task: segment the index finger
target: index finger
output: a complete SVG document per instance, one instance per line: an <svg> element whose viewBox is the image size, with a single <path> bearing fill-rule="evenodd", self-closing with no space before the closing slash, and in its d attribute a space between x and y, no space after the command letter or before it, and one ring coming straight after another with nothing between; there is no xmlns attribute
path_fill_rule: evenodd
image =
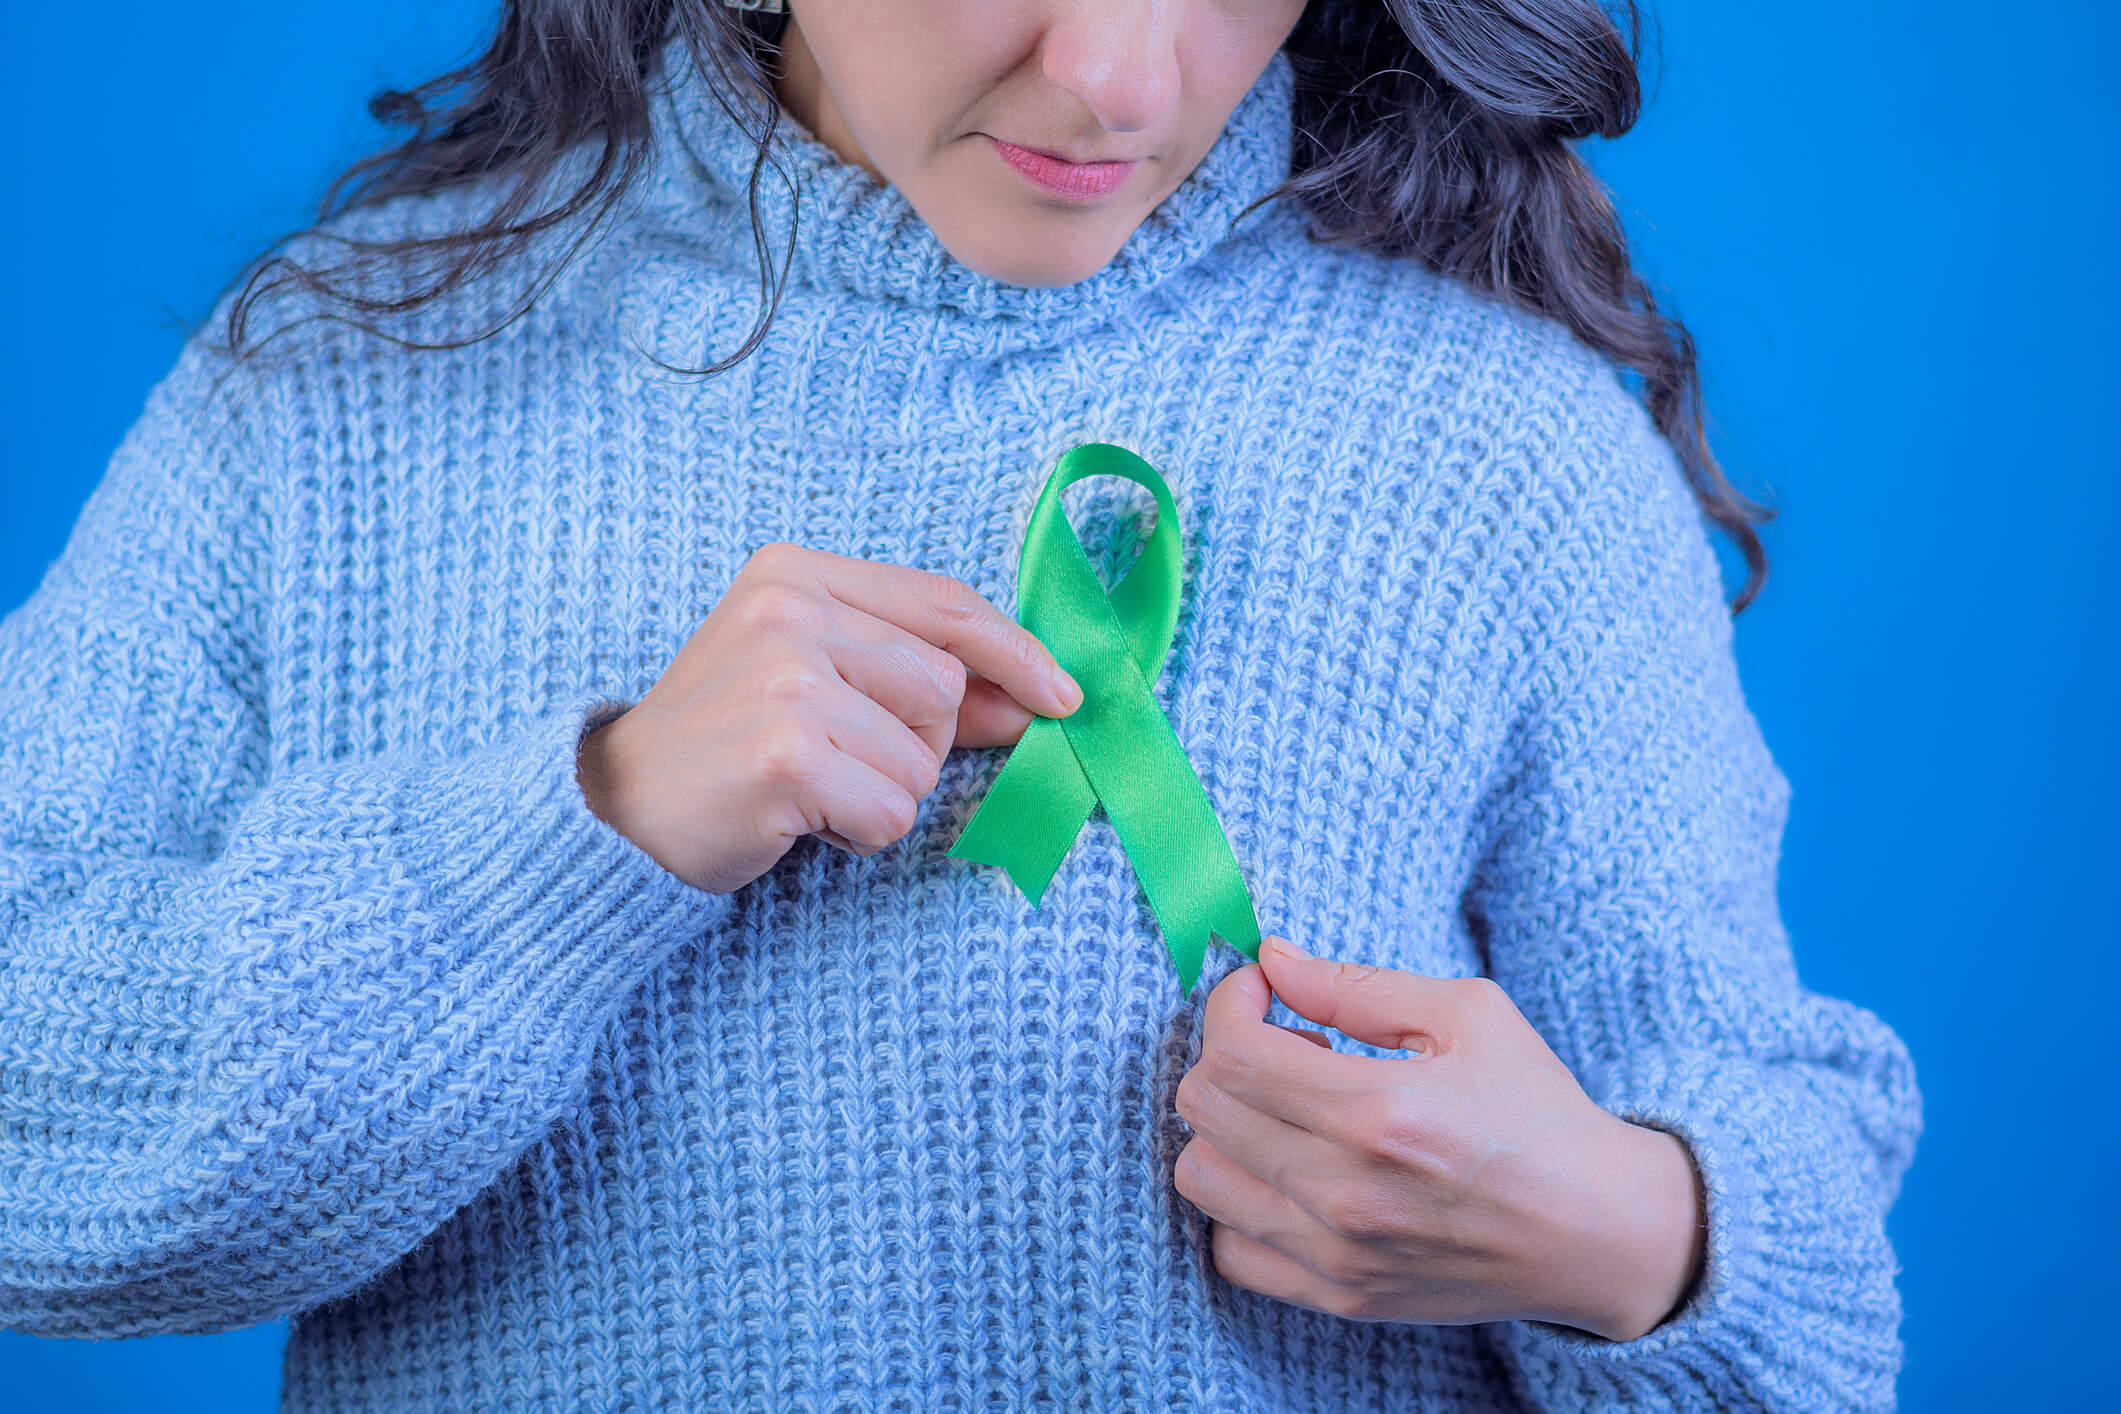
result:
<svg viewBox="0 0 2121 1414"><path fill-rule="evenodd" d="M1228 974L1210 993L1203 1005L1202 1065L1205 1079L1257 1111L1347 1144L1358 1139L1354 1118L1344 1108L1347 1097L1404 1083L1404 1073L1392 1068L1405 1062L1322 1048L1293 1030L1264 1020L1272 995L1260 965L1253 962Z"/></svg>
<svg viewBox="0 0 2121 1414"><path fill-rule="evenodd" d="M1079 702L1080 690L1043 642L963 581L911 567L861 559L813 549L820 584L842 603L894 625L956 656L977 674L997 684L1019 702L1051 716L1067 716L1075 705L1066 694L1073 689Z"/></svg>

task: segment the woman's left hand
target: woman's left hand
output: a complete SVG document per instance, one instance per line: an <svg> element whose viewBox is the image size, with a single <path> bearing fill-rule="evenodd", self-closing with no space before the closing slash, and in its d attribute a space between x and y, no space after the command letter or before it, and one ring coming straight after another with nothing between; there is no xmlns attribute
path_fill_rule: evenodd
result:
<svg viewBox="0 0 2121 1414"><path fill-rule="evenodd" d="M1204 1004L1202 1055L1178 1085L1175 1108L1195 1133L1175 1163L1175 1189L1210 1217L1214 1266L1231 1282L1282 1300L1351 1319L1444 1324L1539 1318L1621 1341L1646 1334L1675 1309L1692 1284L1700 1261L1702 1199L1690 1154L1677 1136L1625 1121L1597 1106L1497 984L1485 978L1442 978L1308 957L1269 937L1252 963L1223 978ZM1270 986L1293 1012L1377 1047L1421 1052L1391 1059L1335 1052L1325 1035L1266 1023Z"/></svg>

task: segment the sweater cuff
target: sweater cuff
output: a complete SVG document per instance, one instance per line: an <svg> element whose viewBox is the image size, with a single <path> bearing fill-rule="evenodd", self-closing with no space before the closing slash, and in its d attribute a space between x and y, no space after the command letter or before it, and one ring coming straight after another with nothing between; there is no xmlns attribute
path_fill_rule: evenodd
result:
<svg viewBox="0 0 2121 1414"><path fill-rule="evenodd" d="M1729 1123L1704 1067L1673 1068L1663 1056L1640 1057L1627 1084L1603 1106L1624 1120L1671 1133L1682 1141L1703 1184L1705 1236L1701 1270L1685 1303L1653 1329L1630 1341L1615 1341L1571 1327L1535 1320L1508 1323L1505 1336L1536 1387L1567 1400L1579 1389L1585 1398L1616 1395L1641 1381L1683 1387L1699 1379L1698 1362L1717 1363L1747 1329L1758 1329L1759 1316L1745 1308L1757 1307L1762 1295L1752 1282L1770 1237L1764 1222L1760 1170L1742 1129Z"/></svg>
<svg viewBox="0 0 2121 1414"><path fill-rule="evenodd" d="M553 1021L586 998L607 996L653 966L675 941L707 932L726 920L735 907L732 895L699 889L685 882L591 810L577 778L581 737L627 711L632 703L603 693L586 693L546 710L524 728L438 767L415 784L429 799L405 803L408 816L432 821L406 841L436 852L406 862L430 884L429 906L451 918L445 937L459 927L504 947L526 970L523 977Z"/></svg>

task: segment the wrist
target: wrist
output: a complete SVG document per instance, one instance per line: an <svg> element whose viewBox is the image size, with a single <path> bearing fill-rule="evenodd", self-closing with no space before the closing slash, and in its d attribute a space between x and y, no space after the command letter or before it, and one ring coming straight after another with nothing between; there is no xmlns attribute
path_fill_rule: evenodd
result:
<svg viewBox="0 0 2121 1414"><path fill-rule="evenodd" d="M1618 1151L1630 1157L1615 1167L1624 1185L1613 1203L1610 1242L1616 1276L1598 1325L1586 1327L1615 1342L1640 1338L1664 1322L1689 1296L1700 1273L1706 1232L1700 1179L1685 1141L1666 1131L1621 1120L1616 1135Z"/></svg>
<svg viewBox="0 0 2121 1414"><path fill-rule="evenodd" d="M1685 1302L1699 1274L1705 1233L1700 1183L1688 1148L1675 1134L1628 1122L1601 1110L1607 1122L1595 1125L1595 1137L1578 1171L1580 1204L1571 1205L1572 1218L1562 1233L1549 1233L1547 1273L1560 1284L1545 1318L1615 1341L1633 1340L1652 1331Z"/></svg>
<svg viewBox="0 0 2121 1414"><path fill-rule="evenodd" d="M616 757L617 727L624 718L621 714L583 735L578 745L576 764L577 783L591 812L622 835L628 833L621 823L615 797L620 774Z"/></svg>

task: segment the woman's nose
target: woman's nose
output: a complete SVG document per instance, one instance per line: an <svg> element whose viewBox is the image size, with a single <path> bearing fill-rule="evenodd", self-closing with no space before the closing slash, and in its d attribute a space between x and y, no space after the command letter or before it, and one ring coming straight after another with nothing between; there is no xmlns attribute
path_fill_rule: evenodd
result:
<svg viewBox="0 0 2121 1414"><path fill-rule="evenodd" d="M1057 8L1044 40L1043 63L1046 74L1055 84L1077 95L1108 131L1131 132L1155 126L1177 97L1179 77L1175 48L1176 24L1182 5L1171 0L1071 0Z"/></svg>

